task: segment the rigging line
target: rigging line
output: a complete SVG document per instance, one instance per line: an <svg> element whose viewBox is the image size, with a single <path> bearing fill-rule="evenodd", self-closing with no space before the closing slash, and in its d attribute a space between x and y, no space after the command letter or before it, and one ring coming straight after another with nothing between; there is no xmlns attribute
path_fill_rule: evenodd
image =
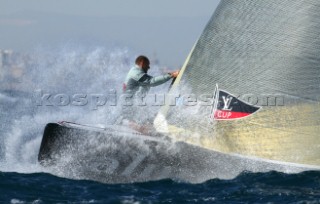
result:
<svg viewBox="0 0 320 204"><path fill-rule="evenodd" d="M214 103L210 111L209 116L210 116L209 120L209 124L213 123L215 115L215 113L217 109L219 98L219 91L218 84L216 84L216 86L213 97L213 101Z"/></svg>

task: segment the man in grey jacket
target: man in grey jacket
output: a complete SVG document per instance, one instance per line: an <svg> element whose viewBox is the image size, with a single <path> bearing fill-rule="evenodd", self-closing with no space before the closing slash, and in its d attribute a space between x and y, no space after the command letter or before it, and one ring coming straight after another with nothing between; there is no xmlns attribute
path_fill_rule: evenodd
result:
<svg viewBox="0 0 320 204"><path fill-rule="evenodd" d="M135 67L131 68L127 76L123 85L123 89L124 93L132 97L132 99L139 97L145 97L151 87L158 86L165 83L171 79L178 77L179 71L172 72L162 75L154 77L147 74L147 73L150 68L150 63L149 59L145 56L138 56L135 62ZM132 106L123 107L122 112L121 123L125 123L133 129L143 133L148 133L150 129L150 122L142 119L138 115L145 114L149 113L141 113L141 110L138 110L138 107Z"/></svg>
<svg viewBox="0 0 320 204"><path fill-rule="evenodd" d="M147 73L150 68L150 62L148 58L144 56L139 56L136 60L135 64L136 64L129 72L127 75L123 88L125 93L133 94L133 95L137 93L144 94L145 94L149 91L150 87L152 87L160 85L168 81L173 78L177 77L179 73L179 71L172 72L167 74L155 77L153 77L147 74Z"/></svg>

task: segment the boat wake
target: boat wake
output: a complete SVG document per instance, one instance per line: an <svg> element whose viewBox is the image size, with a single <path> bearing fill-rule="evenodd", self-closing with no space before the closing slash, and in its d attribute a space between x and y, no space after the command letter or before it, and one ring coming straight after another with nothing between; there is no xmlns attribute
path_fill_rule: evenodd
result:
<svg viewBox="0 0 320 204"><path fill-rule="evenodd" d="M99 97L113 93L122 93L122 83L128 70L130 69L135 54L130 54L127 48L120 48L108 49L99 47L91 49L72 46L64 46L59 49L51 49L39 48L35 50L29 56L31 62L27 68L28 72L24 73L20 83L11 89L4 89L0 91L0 98L1 102L0 111L3 117L0 118L1 122L0 143L0 172L7 172L31 173L40 172L46 172L65 177L80 178L76 176L80 172L76 172L72 177L62 166L54 168L44 167L38 163L38 155L45 125L50 122L63 120L76 122L83 124L113 124L116 119L120 116L120 106L115 106L103 103ZM88 95L86 104L72 104L72 97L78 94ZM91 140L91 153L107 147L97 141ZM59 95L68 96L70 100L68 104L60 104L56 99ZM157 111L158 107L153 106L146 109L150 114L154 115ZM154 65L151 74L160 74L161 72L158 65ZM153 90L167 92L168 86L164 86ZM72 155L64 154L65 161L72 162L67 158L75 159ZM4 81L4 88L11 81ZM85 158L91 157L89 153ZM81 172L85 172L84 168Z"/></svg>

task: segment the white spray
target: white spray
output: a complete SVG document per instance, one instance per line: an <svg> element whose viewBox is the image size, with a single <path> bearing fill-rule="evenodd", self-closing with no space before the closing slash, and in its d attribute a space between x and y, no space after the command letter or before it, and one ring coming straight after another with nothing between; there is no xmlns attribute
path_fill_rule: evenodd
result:
<svg viewBox="0 0 320 204"><path fill-rule="evenodd" d="M13 92L10 97L7 93L0 93L1 107L1 112L6 113L0 117L3 127L0 133L0 171L7 172L14 172L29 173L47 171L37 163L37 158L44 128L47 123L62 121L69 121L88 124L110 124L120 115L119 106L112 106L108 103L103 103L95 100L101 100L98 96L103 95L107 96L111 93L122 93L122 84L126 74L134 62L136 55L130 53L128 49L122 48L107 49L102 47L91 48L87 48L71 45L66 45L56 49L38 48L30 54L28 65L21 80L21 88L26 95L22 96ZM73 103L74 95L86 95L86 103L81 104ZM154 66L150 74L160 74L159 68ZM161 88L164 92L168 87L166 86Z"/></svg>

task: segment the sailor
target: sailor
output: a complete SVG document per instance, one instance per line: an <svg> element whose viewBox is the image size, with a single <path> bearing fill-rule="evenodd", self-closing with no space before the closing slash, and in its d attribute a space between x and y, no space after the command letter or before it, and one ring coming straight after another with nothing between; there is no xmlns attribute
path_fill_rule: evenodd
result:
<svg viewBox="0 0 320 204"><path fill-rule="evenodd" d="M149 59L145 56L138 56L135 62L135 66L131 69L127 75L125 82L123 85L123 89L125 93L132 94L134 95L138 93L139 94L145 95L149 91L150 87L158 86L165 83L166 82L173 78L177 77L179 73L179 71L172 72L167 74L155 77L153 77L147 74L147 73L150 68L150 63Z"/></svg>
<svg viewBox="0 0 320 204"><path fill-rule="evenodd" d="M147 74L150 67L150 63L149 59L145 56L136 57L135 66L131 68L126 77L125 82L123 86L124 95L131 96L131 99L141 98L145 97L151 87L158 86L167 82L171 79L175 78L179 75L179 71L172 72L162 75L154 77ZM149 120L142 119L141 115L147 113L142 113L141 108L139 109L134 103L130 106L123 106L122 109L121 123L127 125L133 129L143 133L149 132L146 130L151 125Z"/></svg>

